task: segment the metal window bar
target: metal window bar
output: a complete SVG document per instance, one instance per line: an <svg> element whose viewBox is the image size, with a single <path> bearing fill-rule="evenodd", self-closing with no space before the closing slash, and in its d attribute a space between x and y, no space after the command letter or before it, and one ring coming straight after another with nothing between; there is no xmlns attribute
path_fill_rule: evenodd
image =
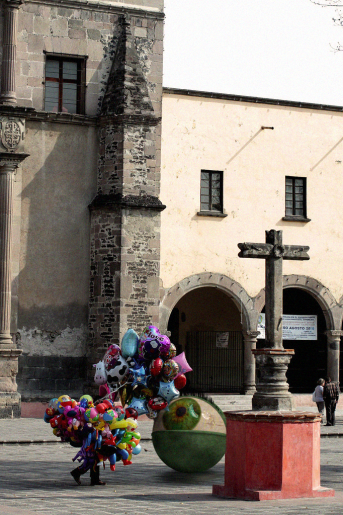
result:
<svg viewBox="0 0 343 515"><path fill-rule="evenodd" d="M306 178L286 177L285 205L285 212L286 216L301 216L306 217Z"/></svg>
<svg viewBox="0 0 343 515"><path fill-rule="evenodd" d="M225 331L228 336L227 346L218 347L217 340L217 335L221 335L224 332L212 331L192 331L187 333L186 353L187 361L194 371L187 374L187 391L191 392L226 393L238 393L242 391L243 385L243 366L244 362L243 345L243 337L241 331Z"/></svg>
<svg viewBox="0 0 343 515"><path fill-rule="evenodd" d="M210 211L223 212L223 173L218 171L211 171L201 170L201 191L200 195L201 211Z"/></svg>

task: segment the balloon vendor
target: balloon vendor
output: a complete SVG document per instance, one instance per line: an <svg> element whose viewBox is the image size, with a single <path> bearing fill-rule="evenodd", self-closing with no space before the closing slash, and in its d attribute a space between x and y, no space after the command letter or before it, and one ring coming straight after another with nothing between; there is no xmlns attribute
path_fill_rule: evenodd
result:
<svg viewBox="0 0 343 515"><path fill-rule="evenodd" d="M141 450L137 419L141 415L146 415L150 418L155 418L160 410L168 408L169 403L180 395L179 390L185 386L186 382L185 374L192 370L188 364L184 352L176 357L176 349L167 336L160 333L157 327L151 325L146 327L140 337L132 328L125 333L120 346L114 344L110 345L101 361L93 366L96 368L94 380L99 387L99 399L95 402L90 395L84 395L77 401L66 395L51 399L44 415L45 422L50 423L54 434L79 449L73 460L80 464L70 472L77 484L81 485L81 476L90 471L91 485L104 485L99 476L100 466L108 460L111 471L115 470L117 464L130 465L133 455L138 455Z"/></svg>

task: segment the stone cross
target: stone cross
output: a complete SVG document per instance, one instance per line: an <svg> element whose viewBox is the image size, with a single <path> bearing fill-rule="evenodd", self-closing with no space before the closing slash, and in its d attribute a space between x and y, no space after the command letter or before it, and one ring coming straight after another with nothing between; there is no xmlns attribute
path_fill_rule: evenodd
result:
<svg viewBox="0 0 343 515"><path fill-rule="evenodd" d="M239 257L246 258L250 258L265 259L265 307L266 329L266 347L283 349L282 336L283 290L283 285L282 266L283 260L309 260L310 258L307 253L309 246L285 245L282 244L282 231L271 230L266 232L266 243L239 243L238 246L240 248Z"/></svg>
<svg viewBox="0 0 343 515"><path fill-rule="evenodd" d="M283 288L282 264L284 259L291 260L306 260L311 259L307 253L309 246L282 245L282 231L271 230L266 232L266 243L238 243L240 249L239 257L265 259L265 301L266 335L265 348L252 351L256 358L256 364L260 372L260 376L252 402L253 410L292 410L293 406L292 396L288 390L286 372L294 350L284 350L282 339Z"/></svg>

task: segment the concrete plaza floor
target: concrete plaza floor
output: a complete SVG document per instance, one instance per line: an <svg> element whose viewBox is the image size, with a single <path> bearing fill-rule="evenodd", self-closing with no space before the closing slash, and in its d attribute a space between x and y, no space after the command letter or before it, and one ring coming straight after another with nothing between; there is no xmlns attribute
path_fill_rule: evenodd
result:
<svg viewBox="0 0 343 515"><path fill-rule="evenodd" d="M131 466L117 465L115 472L110 472L108 465L101 473L101 478L107 482L106 486L91 487L88 474L82 478L82 486L78 487L68 472L74 467L72 460L77 451L67 444L62 444L52 435L50 426L38 419L0 420L0 515L30 515L34 514L55 515L130 515L175 513L179 515L194 514L206 515L215 512L219 515L270 514L290 515L301 514L343 514L343 437L343 413L338 411L336 427L322 427L321 450L321 477L322 486L333 488L337 491L334 498L320 499L305 499L258 502L220 499L212 496L212 485L224 483L224 458L208 472L197 474L184 474L173 471L161 462L154 451L151 439L152 421L143 421L138 425L142 436L142 452L135 457Z"/></svg>

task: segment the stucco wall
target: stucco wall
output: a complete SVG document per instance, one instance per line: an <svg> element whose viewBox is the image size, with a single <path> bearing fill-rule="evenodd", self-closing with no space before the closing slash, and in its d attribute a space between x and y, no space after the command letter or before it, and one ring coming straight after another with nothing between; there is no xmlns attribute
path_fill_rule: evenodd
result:
<svg viewBox="0 0 343 515"><path fill-rule="evenodd" d="M84 127L71 125L28 122L27 127L26 143L31 155L22 164L20 260L18 282L19 294L18 333L19 345L25 354L34 355L62 355L77 356L84 355L87 332L87 314L89 291L89 264L90 218L88 206L96 192L96 178L97 140L95 127Z"/></svg>
<svg viewBox="0 0 343 515"><path fill-rule="evenodd" d="M265 242L265 230L273 229L283 230L284 244L310 245L310 261L284 261L284 274L298 274L313 277L324 284L339 301L343 293L343 271L340 261L343 231L342 223L343 213L341 198L343 186L343 137L343 113L309 109L187 96L164 92L163 102L161 198L168 208L162 213L161 252L161 277L164 288L169 288L185 277L207 271L224 274L240 283L252 297L264 287L264 260L238 259L237 243L245 241ZM200 209L200 169L224 171L224 211L228 216L224 218L201 217L196 214ZM283 221L285 214L285 175L307 177L307 216L312 220L307 223ZM261 126L274 127L274 130L261 130Z"/></svg>

